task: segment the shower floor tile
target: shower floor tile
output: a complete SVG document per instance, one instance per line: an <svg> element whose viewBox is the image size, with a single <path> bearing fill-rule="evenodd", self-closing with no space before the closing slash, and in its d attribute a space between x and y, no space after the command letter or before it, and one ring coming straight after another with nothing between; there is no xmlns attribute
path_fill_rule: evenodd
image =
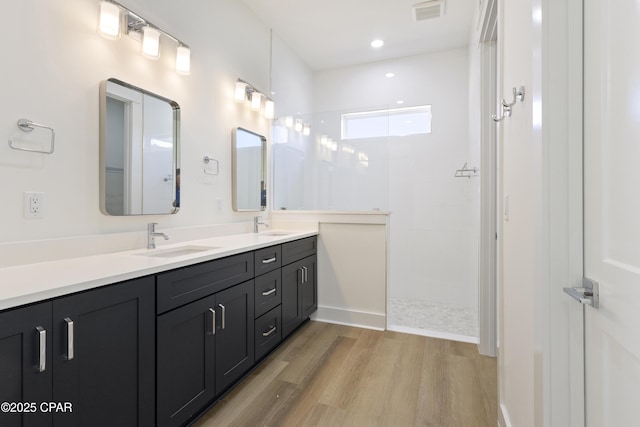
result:
<svg viewBox="0 0 640 427"><path fill-rule="evenodd" d="M478 339L478 327L477 316L470 308L458 306L427 301L395 298L390 298L388 304L388 325L390 330L396 327L404 329L412 329L421 334L427 335L431 332Z"/></svg>

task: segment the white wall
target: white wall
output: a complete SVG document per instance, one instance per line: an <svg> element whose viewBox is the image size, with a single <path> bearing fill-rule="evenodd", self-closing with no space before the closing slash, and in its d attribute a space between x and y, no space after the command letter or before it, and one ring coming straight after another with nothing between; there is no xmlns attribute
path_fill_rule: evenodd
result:
<svg viewBox="0 0 640 427"><path fill-rule="evenodd" d="M362 210L377 208L392 211L391 226L390 296L397 298L416 298L477 309L477 196L479 180L454 178L454 172L467 162L477 161L477 146L472 154L469 134L469 52L465 48L320 72L315 73L314 111L338 117L340 112L432 104L432 134L406 137L394 137L361 143L344 140L369 156L369 169L377 167L378 172L362 176L355 168L337 169L345 172L338 176L334 185L338 209L347 202ZM395 78L384 77L387 72L394 72ZM344 202L340 204L340 193L345 193ZM401 105L397 104L398 99L405 102Z"/></svg>
<svg viewBox="0 0 640 427"><path fill-rule="evenodd" d="M270 32L242 3L234 0L222 0L214 2L157 0L123 0L124 4L189 44L192 51L192 75L180 77L173 69L175 46L163 38L160 60L156 61L145 59L139 54L140 44L126 35L115 41L105 40L96 32L99 4L97 0L72 0L49 2L22 0L7 2L3 6L5 19L0 32L5 41L0 110L0 134L4 140L17 133L16 121L23 117L52 126L56 129L56 152L50 156L11 150L6 143L0 145L0 195L3 202L0 218L0 241L4 242L142 230L148 221L158 221L163 228L250 220L250 215L236 214L231 209L231 129L238 125L269 135L269 122L233 101L233 86L238 76L266 92L269 88ZM181 108L181 130L182 208L176 216L108 217L99 212L98 142L99 138L98 92L100 81L114 77L177 101ZM41 191L46 193L45 219L35 220L22 219L22 195L23 191ZM203 173L203 158L206 154L220 160L220 176L210 176ZM221 199L222 209L217 211L216 199Z"/></svg>

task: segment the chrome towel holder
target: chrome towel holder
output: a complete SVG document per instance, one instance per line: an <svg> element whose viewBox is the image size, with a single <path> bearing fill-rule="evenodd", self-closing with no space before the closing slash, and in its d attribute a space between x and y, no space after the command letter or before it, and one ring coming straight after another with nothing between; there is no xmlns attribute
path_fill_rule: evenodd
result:
<svg viewBox="0 0 640 427"><path fill-rule="evenodd" d="M208 175L219 175L219 161L206 155L203 159L205 165L204 169L204 173ZM209 171L208 168L209 163L211 163L216 166L214 171Z"/></svg>
<svg viewBox="0 0 640 427"><path fill-rule="evenodd" d="M14 145L13 140L8 140L10 148L17 150L39 153L47 154L51 154L54 152L55 138L55 131L52 127L37 123L34 122L28 119L18 119L17 125L20 130L24 132L32 132L36 127L46 129L51 132L50 149L48 150L43 150L33 149L21 147Z"/></svg>
<svg viewBox="0 0 640 427"><path fill-rule="evenodd" d="M492 118L495 122L499 122L503 120L507 117L510 117L512 113L512 108L516 103L518 101L522 102L525 98L525 86L520 86L518 87L513 87L512 91L513 93L513 99L509 104L504 98L501 102L500 106L501 112L501 116L493 115Z"/></svg>
<svg viewBox="0 0 640 427"><path fill-rule="evenodd" d="M467 163L465 162L462 168L457 170L456 171L454 177L459 178L469 178L473 177L478 176L479 170L477 167L469 168L467 167Z"/></svg>

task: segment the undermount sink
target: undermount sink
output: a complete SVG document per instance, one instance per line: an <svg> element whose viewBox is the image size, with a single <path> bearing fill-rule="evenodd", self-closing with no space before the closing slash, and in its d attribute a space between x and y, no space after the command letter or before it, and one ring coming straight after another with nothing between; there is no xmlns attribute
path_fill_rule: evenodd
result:
<svg viewBox="0 0 640 427"><path fill-rule="evenodd" d="M183 246L179 247L162 250L150 250L146 252L135 254L137 255L151 257L170 258L196 254L201 252L212 251L210 250L220 249L219 247L205 246Z"/></svg>
<svg viewBox="0 0 640 427"><path fill-rule="evenodd" d="M260 235L265 236L286 236L292 233L288 232L281 232L275 231L273 232L266 232L260 233Z"/></svg>

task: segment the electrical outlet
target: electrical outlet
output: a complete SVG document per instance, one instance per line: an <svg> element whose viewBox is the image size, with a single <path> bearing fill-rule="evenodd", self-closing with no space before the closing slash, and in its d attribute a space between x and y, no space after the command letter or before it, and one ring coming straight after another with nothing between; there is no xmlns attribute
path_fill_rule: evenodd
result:
<svg viewBox="0 0 640 427"><path fill-rule="evenodd" d="M41 192L24 192L23 205L23 210L24 218L28 219L37 218L44 218L44 199L45 193Z"/></svg>

